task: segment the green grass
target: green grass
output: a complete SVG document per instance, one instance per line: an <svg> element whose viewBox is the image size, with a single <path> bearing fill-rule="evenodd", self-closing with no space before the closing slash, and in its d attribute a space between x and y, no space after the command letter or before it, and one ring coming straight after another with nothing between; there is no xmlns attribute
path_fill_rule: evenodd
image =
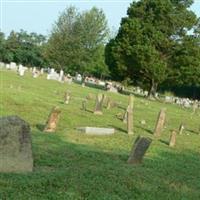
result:
<svg viewBox="0 0 200 200"><path fill-rule="evenodd" d="M198 135L198 131L200 120L199 115L192 115L192 109L183 109L175 105L165 104L148 100L141 98L135 98L134 109L134 135L130 136L126 134L126 125L115 116L125 111L121 108L114 108L110 110L104 109L104 114L101 116L94 116L92 112L94 105L94 101L90 100L87 106L89 111L81 111L81 104L82 101L88 93L96 94L102 92L117 102L121 102L121 107L127 107L128 96L110 93L103 91L86 87L84 88L76 84L69 85L59 83L55 81L46 81L45 76L33 79L30 74L26 74L25 77L20 77L14 72L1 70L0 111L2 116L11 115L17 115L27 121L31 126L34 162L34 170L32 173L20 174L6 174L0 173L0 199L26 200L29 199L68 199L76 200L80 199L101 200L121 200L144 199L148 200L167 199L172 200L177 199L184 200L193 199L195 200L200 199L200 135ZM138 135L146 136L154 139L149 149L144 158L143 164L139 166L131 166L126 163L133 143ZM50 111L56 105L62 109L61 117L56 132L51 134L42 133L41 129L45 124ZM88 136L79 134L75 129L82 126L114 127L117 133L112 136ZM167 118L166 127L163 132L160 140L155 140L152 134L156 121L159 110L164 107L167 108ZM186 129L183 135L177 135L177 145L173 148L169 148L167 144L170 134L171 129L178 129L181 122L186 123ZM69 105L62 104L65 90L71 90L72 98ZM140 123L141 120L146 120L146 126Z"/></svg>

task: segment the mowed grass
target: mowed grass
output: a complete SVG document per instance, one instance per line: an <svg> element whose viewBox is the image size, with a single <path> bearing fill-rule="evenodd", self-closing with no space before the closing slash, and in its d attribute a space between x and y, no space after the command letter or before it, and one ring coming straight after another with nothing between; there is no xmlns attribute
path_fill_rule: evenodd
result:
<svg viewBox="0 0 200 200"><path fill-rule="evenodd" d="M17 115L27 121L31 126L32 139L34 162L34 170L32 173L16 174L6 174L0 173L0 199L12 199L16 200L39 199L68 199L77 200L81 199L96 200L121 200L144 199L148 200L167 199L172 200L177 199L184 200L193 199L195 200L200 199L200 137L198 130L200 123L200 117L198 114L192 115L192 109L184 109L174 105L166 104L135 97L134 108L134 135L130 136L126 134L126 125L116 116L123 114L128 102L128 96L111 93L74 84L69 85L50 80L46 80L46 75L35 79L27 72L24 77L20 77L14 72L1 70L0 111L1 116L13 115ZM130 166L127 162L132 145L138 135L149 137L154 139L144 158L143 164L138 166ZM94 106L94 100L90 100L87 105L87 111L81 110L82 100L90 93L94 95L94 98L97 93L104 93L116 102L120 103L120 107L107 110L104 108L102 116L96 116L92 113ZM48 134L41 131L44 126L50 111L53 106L59 106L62 112L56 133ZM110 136L91 136L83 135L77 132L75 128L82 126L114 127L117 134ZM167 117L166 126L160 139L156 140L152 135L157 118L158 113L161 108L167 108ZM177 145L173 148L169 148L168 144L170 133L172 129L178 129L181 122L185 123L186 127L183 134L177 136ZM71 91L72 98L69 105L63 104L64 91ZM141 125L141 120L146 120L146 125Z"/></svg>

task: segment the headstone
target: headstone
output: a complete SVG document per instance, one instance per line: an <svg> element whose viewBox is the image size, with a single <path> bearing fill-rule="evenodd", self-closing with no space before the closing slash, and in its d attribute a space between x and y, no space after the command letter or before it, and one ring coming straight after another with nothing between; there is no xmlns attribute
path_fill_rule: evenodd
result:
<svg viewBox="0 0 200 200"><path fill-rule="evenodd" d="M152 141L152 139L139 136L138 136L133 145L128 161L129 164L138 164L142 163L143 158Z"/></svg>
<svg viewBox="0 0 200 200"><path fill-rule="evenodd" d="M61 82L63 82L64 78L64 72L61 68L58 80Z"/></svg>
<svg viewBox="0 0 200 200"><path fill-rule="evenodd" d="M24 75L25 70L23 69L22 68L19 72L20 77L21 76L25 76Z"/></svg>
<svg viewBox="0 0 200 200"><path fill-rule="evenodd" d="M184 129L184 125L182 123L179 128L179 135L181 135L182 134Z"/></svg>
<svg viewBox="0 0 200 200"><path fill-rule="evenodd" d="M87 100L93 100L94 98L94 97L90 92L86 97Z"/></svg>
<svg viewBox="0 0 200 200"><path fill-rule="evenodd" d="M112 102L110 98L108 97L107 96L106 109L110 109L111 108L111 104Z"/></svg>
<svg viewBox="0 0 200 200"><path fill-rule="evenodd" d="M134 96L130 95L129 98L129 104L127 110L127 130L128 134L133 134L133 110Z"/></svg>
<svg viewBox="0 0 200 200"><path fill-rule="evenodd" d="M87 100L83 100L82 103L82 110L86 111L86 106Z"/></svg>
<svg viewBox="0 0 200 200"><path fill-rule="evenodd" d="M154 136L159 137L161 135L162 129L163 131L166 115L166 109L161 109L161 111L159 113L157 120L156 126L154 132Z"/></svg>
<svg viewBox="0 0 200 200"><path fill-rule="evenodd" d="M40 71L41 75L45 74L44 73L44 68L41 68Z"/></svg>
<svg viewBox="0 0 200 200"><path fill-rule="evenodd" d="M33 169L33 165L32 148L31 139L30 128L29 124L17 116L9 116L5 117L0 117L0 168L0 172L31 172Z"/></svg>
<svg viewBox="0 0 200 200"><path fill-rule="evenodd" d="M83 133L94 135L110 135L115 133L115 129L113 128L107 128L91 127L80 127L78 128L77 129L77 130Z"/></svg>
<svg viewBox="0 0 200 200"><path fill-rule="evenodd" d="M191 114L195 114L198 108L198 102L195 100L192 107L193 113Z"/></svg>
<svg viewBox="0 0 200 200"><path fill-rule="evenodd" d="M173 130L171 134L170 139L169 145L170 147L174 147L176 143L176 131Z"/></svg>
<svg viewBox="0 0 200 200"><path fill-rule="evenodd" d="M46 123L46 128L45 126L44 132L55 132L59 119L61 111L58 107L54 107L51 112Z"/></svg>
<svg viewBox="0 0 200 200"><path fill-rule="evenodd" d="M94 112L94 114L98 115L102 115L103 114L102 111L103 106L104 96L103 94L97 94L96 99L95 107Z"/></svg>
<svg viewBox="0 0 200 200"><path fill-rule="evenodd" d="M127 108L123 115L123 123L127 124L128 112L128 106Z"/></svg>
<svg viewBox="0 0 200 200"><path fill-rule="evenodd" d="M65 104L69 104L70 96L70 92L65 92L64 102Z"/></svg>

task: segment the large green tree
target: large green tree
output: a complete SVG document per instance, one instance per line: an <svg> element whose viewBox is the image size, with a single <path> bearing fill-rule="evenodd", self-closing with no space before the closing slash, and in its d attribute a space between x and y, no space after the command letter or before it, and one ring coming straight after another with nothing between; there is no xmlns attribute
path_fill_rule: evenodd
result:
<svg viewBox="0 0 200 200"><path fill-rule="evenodd" d="M97 60L96 55L101 51L103 56L102 48L105 43L107 38L108 32L107 22L103 11L96 8L92 8L91 10L80 13L75 7L69 7L63 11L54 25L47 44L46 49L46 57L51 61L51 65L57 68L61 68L71 73L79 72L84 73L98 73L99 68L99 64L102 63L102 74L107 70L104 61L104 57L100 56ZM95 71L96 66L97 70Z"/></svg>
<svg viewBox="0 0 200 200"><path fill-rule="evenodd" d="M196 15L188 9L191 5L193 1L189 0L140 0L140 1L132 3L127 12L127 17L122 19L120 28L116 37L109 42L106 48L106 62L109 66L109 68L114 79L122 80L128 77L132 79L134 84L138 84L145 89L148 89L150 95L155 95L158 85L166 79L172 63L172 57L173 49L177 48L180 42L194 26L198 21Z"/></svg>

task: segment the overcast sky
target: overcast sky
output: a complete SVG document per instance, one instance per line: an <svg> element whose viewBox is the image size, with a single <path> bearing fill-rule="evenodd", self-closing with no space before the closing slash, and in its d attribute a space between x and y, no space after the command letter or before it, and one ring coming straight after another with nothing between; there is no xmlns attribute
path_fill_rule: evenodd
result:
<svg viewBox="0 0 200 200"><path fill-rule="evenodd" d="M98 7L103 9L106 15L108 22L110 28L115 27L113 28L118 29L120 22L122 17L126 16L126 12L132 0L69 0L10 0L0 0L0 26L2 31L7 34L12 30L19 31L21 28L29 32L35 32L40 33L46 35L50 32L53 22L57 20L59 13L63 11L66 7L72 5L76 6L80 11L89 9L94 6ZM200 0L196 0L191 9L200 17Z"/></svg>

